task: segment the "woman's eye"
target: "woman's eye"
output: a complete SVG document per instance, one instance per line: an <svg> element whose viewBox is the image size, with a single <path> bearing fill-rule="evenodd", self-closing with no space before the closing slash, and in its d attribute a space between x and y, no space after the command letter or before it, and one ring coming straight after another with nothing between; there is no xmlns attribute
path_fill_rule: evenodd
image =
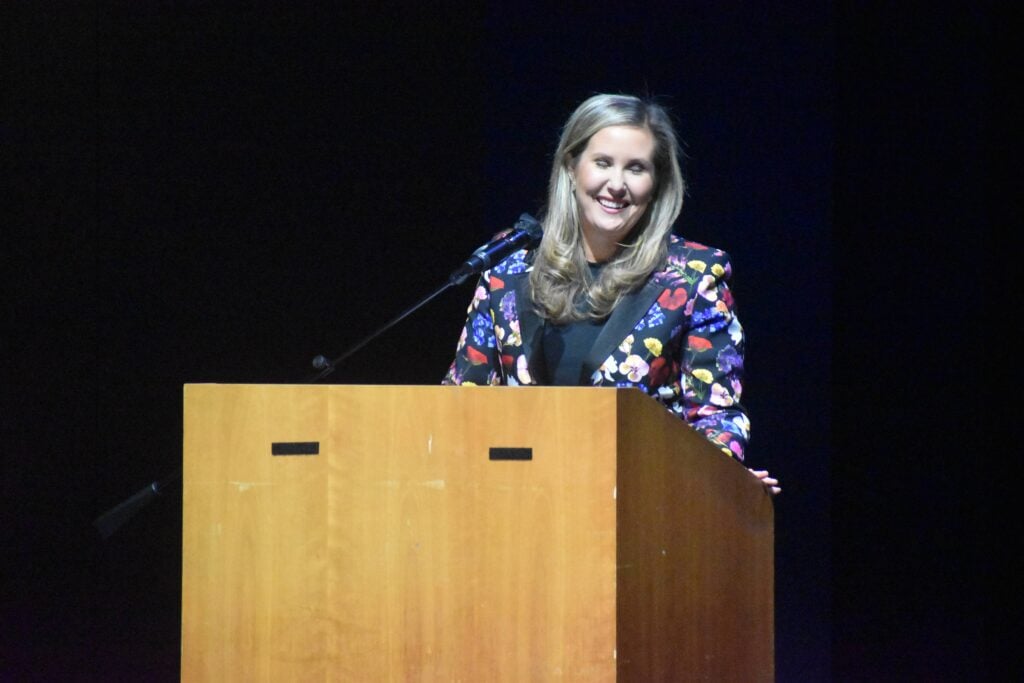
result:
<svg viewBox="0 0 1024 683"><path fill-rule="evenodd" d="M596 165L600 168L606 168L609 166L609 162L607 160L603 159L599 159L595 160L595 165Z"/></svg>

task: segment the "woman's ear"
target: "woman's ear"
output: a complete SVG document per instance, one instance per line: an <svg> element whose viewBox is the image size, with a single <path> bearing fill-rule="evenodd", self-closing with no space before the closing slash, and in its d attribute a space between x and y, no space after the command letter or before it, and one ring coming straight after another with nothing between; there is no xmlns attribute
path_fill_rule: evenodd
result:
<svg viewBox="0 0 1024 683"><path fill-rule="evenodd" d="M564 166L571 181L575 184L576 179L575 176L576 165L578 160L573 158L572 154L566 153L564 157Z"/></svg>

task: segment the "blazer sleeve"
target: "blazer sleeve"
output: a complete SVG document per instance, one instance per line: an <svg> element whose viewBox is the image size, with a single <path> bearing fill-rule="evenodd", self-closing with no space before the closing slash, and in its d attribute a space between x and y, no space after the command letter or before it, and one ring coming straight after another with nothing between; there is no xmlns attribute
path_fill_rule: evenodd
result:
<svg viewBox="0 0 1024 683"><path fill-rule="evenodd" d="M702 264L691 261L690 267L704 265L704 271L697 283L689 329L684 332L682 361L682 410L685 420L728 455L742 461L749 441L750 422L742 404L745 340L744 331L735 312L735 304L727 282L732 274L728 254L715 249L715 257Z"/></svg>
<svg viewBox="0 0 1024 683"><path fill-rule="evenodd" d="M502 383L500 357L495 337L494 322L491 304L490 271L486 271L479 279L467 311L466 322L458 341L454 359L442 381L446 385L497 385Z"/></svg>

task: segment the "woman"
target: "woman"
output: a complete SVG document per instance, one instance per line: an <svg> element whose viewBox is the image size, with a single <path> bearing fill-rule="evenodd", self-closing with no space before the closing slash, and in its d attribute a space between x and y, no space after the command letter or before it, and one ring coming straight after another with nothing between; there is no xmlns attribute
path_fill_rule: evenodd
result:
<svg viewBox="0 0 1024 683"><path fill-rule="evenodd" d="M727 253L670 234L681 209L685 187L678 163L679 145L669 117L661 106L630 96L601 94L590 98L579 106L564 126L550 176L547 207L542 218L544 233L538 249L519 251L483 274L474 295L452 365L444 379L445 384L570 385L637 387L652 396L728 455L743 461L750 425L741 403L744 337L727 283L732 272ZM779 492L778 482L765 472L754 471L771 494Z"/></svg>

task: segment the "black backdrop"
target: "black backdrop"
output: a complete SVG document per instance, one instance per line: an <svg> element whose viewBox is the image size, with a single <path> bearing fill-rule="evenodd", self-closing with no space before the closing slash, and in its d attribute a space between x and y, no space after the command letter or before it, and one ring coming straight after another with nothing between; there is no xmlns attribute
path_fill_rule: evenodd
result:
<svg viewBox="0 0 1024 683"><path fill-rule="evenodd" d="M462 257L541 202L559 126L577 103L595 91L656 95L678 118L690 191L677 232L730 251L734 261L734 291L749 339L747 402L755 428L748 463L779 475L786 491L777 501L777 666L779 681L954 679L984 671L984 628L973 538L981 523L974 478L920 463L940 461L949 436L932 388L947 387L946 358L960 338L918 333L938 307L910 303L946 281L920 272L919 238L931 252L957 229L983 240L962 200L981 188L986 162L990 18L978 9L940 17L813 3L699 3L673 10L595 3L579 9L540 10L498 2L473 8L263 4L147 3L39 3L4 9L6 194L15 201L4 224L6 377L3 410L4 561L0 678L176 680L179 657L181 504L176 489L150 505L106 542L90 526L97 515L180 466L181 388L185 382L292 382L304 379L317 352L333 357L440 285ZM436 384L448 366L470 293L469 285L446 293L346 361L330 382ZM904 373L903 353L915 358L911 377ZM946 294L963 303L968 288Z"/></svg>

